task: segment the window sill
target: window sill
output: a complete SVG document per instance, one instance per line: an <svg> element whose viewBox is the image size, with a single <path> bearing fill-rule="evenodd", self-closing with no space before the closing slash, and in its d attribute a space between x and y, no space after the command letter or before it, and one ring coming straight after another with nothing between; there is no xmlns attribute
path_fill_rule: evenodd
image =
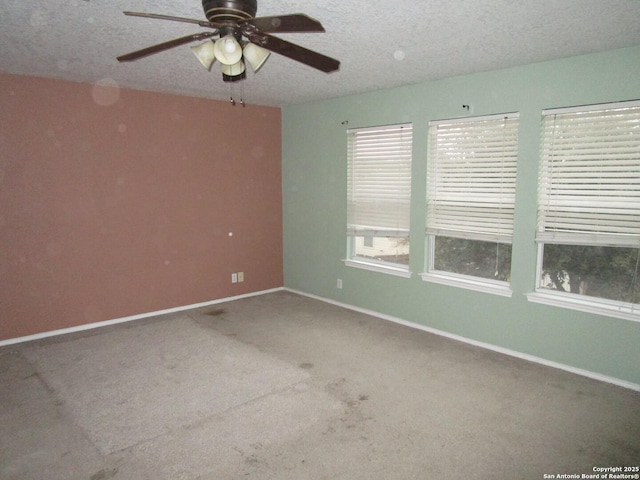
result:
<svg viewBox="0 0 640 480"><path fill-rule="evenodd" d="M570 297L564 294L558 293L537 291L533 293L526 294L528 301L536 303L575 310L600 315L633 321L640 322L640 309L633 310L632 306L628 304L624 305L595 300L591 297L581 298Z"/></svg>
<svg viewBox="0 0 640 480"><path fill-rule="evenodd" d="M429 273L422 273L421 277L423 281L435 283L487 293L507 297L512 297L512 291L509 285L505 282L497 281L447 273L427 272Z"/></svg>
<svg viewBox="0 0 640 480"><path fill-rule="evenodd" d="M347 267L351 267L397 276L405 278L410 278L413 273L406 268L398 266L362 261L361 260L345 259L343 261Z"/></svg>

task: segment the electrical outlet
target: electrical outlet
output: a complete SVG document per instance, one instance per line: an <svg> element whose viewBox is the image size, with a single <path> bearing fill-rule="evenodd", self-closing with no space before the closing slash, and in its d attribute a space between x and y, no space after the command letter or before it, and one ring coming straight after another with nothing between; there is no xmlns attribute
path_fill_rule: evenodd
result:
<svg viewBox="0 0 640 480"><path fill-rule="evenodd" d="M238 282L243 282L244 280L244 272L238 272L237 276Z"/></svg>
<svg viewBox="0 0 640 480"><path fill-rule="evenodd" d="M337 279L337 287L338 289L342 289L342 279Z"/></svg>
<svg viewBox="0 0 640 480"><path fill-rule="evenodd" d="M237 283L238 281L238 274L236 273L232 273L231 276L231 282L233 283Z"/></svg>

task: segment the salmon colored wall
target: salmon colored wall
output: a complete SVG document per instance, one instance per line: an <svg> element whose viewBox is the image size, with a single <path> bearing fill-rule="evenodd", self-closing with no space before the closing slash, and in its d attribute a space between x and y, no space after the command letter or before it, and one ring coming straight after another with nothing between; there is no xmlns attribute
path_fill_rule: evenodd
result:
<svg viewBox="0 0 640 480"><path fill-rule="evenodd" d="M0 340L218 299L282 286L281 109L248 105L244 108L224 102L22 76L0 75ZM244 271L244 283L231 284L231 272Z"/></svg>

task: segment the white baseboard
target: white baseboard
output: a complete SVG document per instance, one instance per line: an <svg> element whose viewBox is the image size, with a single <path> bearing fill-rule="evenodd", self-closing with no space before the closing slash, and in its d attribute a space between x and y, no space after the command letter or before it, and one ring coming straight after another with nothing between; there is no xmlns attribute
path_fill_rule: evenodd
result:
<svg viewBox="0 0 640 480"><path fill-rule="evenodd" d="M135 315L104 321L44 332L32 335L14 338L0 341L0 347L61 335L83 331L117 324L129 322L146 318L209 306L230 301L282 291L284 287L280 287L272 289L266 290L230 297L228 297L206 302L178 307Z"/></svg>
<svg viewBox="0 0 640 480"><path fill-rule="evenodd" d="M469 344L507 355L565 371L632 390L640 392L640 385L620 379L578 368L550 360L497 346L408 321L395 317L330 299L284 287L279 287L271 289L189 305L135 315L104 321L44 332L32 335L14 338L0 341L0 347L37 340L49 337L78 332L156 316L184 311L251 297L282 291L286 291L311 298L382 319L437 335Z"/></svg>
<svg viewBox="0 0 640 480"><path fill-rule="evenodd" d="M512 350L497 346L426 326L374 311L357 307L344 303L322 297L291 289L285 287L284 290L321 301L399 324L431 333L437 335L469 344L507 355L579 375L600 381L616 385L628 389L640 392L640 385L621 379L574 367L568 365Z"/></svg>

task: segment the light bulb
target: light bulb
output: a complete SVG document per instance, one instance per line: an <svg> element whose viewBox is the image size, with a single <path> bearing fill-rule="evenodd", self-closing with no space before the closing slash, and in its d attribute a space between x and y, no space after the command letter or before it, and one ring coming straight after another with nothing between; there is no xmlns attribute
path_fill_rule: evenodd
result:
<svg viewBox="0 0 640 480"><path fill-rule="evenodd" d="M233 53L236 49L235 43L232 39L228 38L226 39L225 40L225 45L224 47L226 52L229 53Z"/></svg>
<svg viewBox="0 0 640 480"><path fill-rule="evenodd" d="M221 64L232 65L240 61L242 57L242 50L238 42L232 35L228 35L215 42L214 49L214 53L216 58Z"/></svg>

